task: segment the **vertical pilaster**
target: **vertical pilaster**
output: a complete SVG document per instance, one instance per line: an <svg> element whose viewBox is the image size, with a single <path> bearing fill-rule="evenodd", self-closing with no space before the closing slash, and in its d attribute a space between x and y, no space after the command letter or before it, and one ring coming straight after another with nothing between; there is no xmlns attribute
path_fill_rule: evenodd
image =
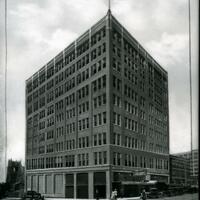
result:
<svg viewBox="0 0 200 200"><path fill-rule="evenodd" d="M43 182L44 184L43 185L43 190L45 195L46 193L46 175L44 173L43 178Z"/></svg>
<svg viewBox="0 0 200 200"><path fill-rule="evenodd" d="M89 174L89 189L88 187L89 193L89 199L93 199L94 197L94 187L93 176L93 172L91 172L93 171L89 172L88 176Z"/></svg>
<svg viewBox="0 0 200 200"><path fill-rule="evenodd" d="M106 171L106 198L109 199L110 199L111 195L112 188L111 175L111 171Z"/></svg>
<svg viewBox="0 0 200 200"><path fill-rule="evenodd" d="M52 174L52 193L55 194L55 174ZM48 184L48 183L47 182L47 184Z"/></svg>
<svg viewBox="0 0 200 200"><path fill-rule="evenodd" d="M106 187L106 193L107 199L110 199L111 191L112 191L111 172L111 165L112 161L111 157L111 148L110 144L112 143L112 131L113 125L112 127L113 121L113 108L112 101L113 103L112 90L112 81L113 83L112 76L112 44L111 37L112 39L111 26L112 26L111 21L111 16L112 18L111 12L112 11L108 10L106 22L106 58L107 76L106 95L107 103L106 107L107 111L107 123L108 121L107 128L108 132L107 133L107 141L109 145L108 152L108 157L109 171L106 172L106 182L107 180Z"/></svg>
<svg viewBox="0 0 200 200"><path fill-rule="evenodd" d="M77 197L77 175L78 174L74 173L74 199L78 198Z"/></svg>
<svg viewBox="0 0 200 200"><path fill-rule="evenodd" d="M63 173L63 197L65 197L65 193L66 183L65 173Z"/></svg>
<svg viewBox="0 0 200 200"><path fill-rule="evenodd" d="M36 191L39 192L39 177L40 176L36 175Z"/></svg>

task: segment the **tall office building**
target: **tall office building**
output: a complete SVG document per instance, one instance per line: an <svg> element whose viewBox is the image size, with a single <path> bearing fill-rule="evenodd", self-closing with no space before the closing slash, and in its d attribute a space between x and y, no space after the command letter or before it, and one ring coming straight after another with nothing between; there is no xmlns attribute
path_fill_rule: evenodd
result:
<svg viewBox="0 0 200 200"><path fill-rule="evenodd" d="M74 198L94 198L97 190L100 198L109 198L112 190L116 187L121 189L123 185L136 181L155 180L169 182L169 130L168 107L168 74L143 48L118 21L114 18L109 10L106 16L99 21L26 81L26 188L36 190L47 196Z"/></svg>

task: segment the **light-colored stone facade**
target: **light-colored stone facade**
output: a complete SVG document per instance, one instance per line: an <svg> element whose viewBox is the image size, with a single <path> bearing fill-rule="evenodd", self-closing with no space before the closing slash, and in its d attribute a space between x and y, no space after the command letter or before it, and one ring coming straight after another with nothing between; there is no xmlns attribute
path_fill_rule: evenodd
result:
<svg viewBox="0 0 200 200"><path fill-rule="evenodd" d="M118 22L109 11L107 15L70 45L45 66L26 81L26 118L27 122L26 143L26 188L34 189L49 197L86 198L95 198L97 189L101 198L110 198L111 192L115 187L119 190L119 184L129 181L142 180L156 180L169 183L169 125L168 102L168 77L167 73Z"/></svg>

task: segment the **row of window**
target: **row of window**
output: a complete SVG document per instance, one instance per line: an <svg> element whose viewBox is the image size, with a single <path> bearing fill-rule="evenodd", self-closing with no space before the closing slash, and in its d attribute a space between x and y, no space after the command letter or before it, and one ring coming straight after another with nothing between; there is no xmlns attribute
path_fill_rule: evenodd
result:
<svg viewBox="0 0 200 200"><path fill-rule="evenodd" d="M93 146L105 145L106 143L106 132L102 132L104 133L95 133L93 136Z"/></svg>
<svg viewBox="0 0 200 200"><path fill-rule="evenodd" d="M119 61L115 58L113 58L113 69L120 73L121 71L121 62Z"/></svg>
<svg viewBox="0 0 200 200"><path fill-rule="evenodd" d="M69 108L71 109L66 110L66 119L68 119L72 118L76 116L76 110L74 106L73 108Z"/></svg>
<svg viewBox="0 0 200 200"><path fill-rule="evenodd" d="M81 137L78 139L79 141L78 147L81 148L89 147L89 136L85 136L87 137Z"/></svg>
<svg viewBox="0 0 200 200"><path fill-rule="evenodd" d="M94 81L93 80L92 86L93 84L93 91L96 92L96 91L106 87L106 75L105 75L101 77ZM77 91L78 95L78 99L80 100L80 99L84 98L89 95L89 85L86 85ZM66 97L66 106L67 106L75 102L75 93L72 94ZM61 96L64 92L63 87L63 85L62 85L55 89L55 97ZM35 102L33 105L33 110L34 112L38 110L39 109L38 104L38 102ZM41 98L43 99L40 99L40 108L44 106L45 104L45 97ZM57 104L56 102L56 110L60 108L63 108L63 100L61 100L62 105L59 105L59 101ZM47 94L48 96L48 101L54 100L53 99L53 93ZM28 114L29 116L32 112L32 106L29 106L28 109Z"/></svg>
<svg viewBox="0 0 200 200"><path fill-rule="evenodd" d="M119 95L113 94L113 104L118 107L120 108L121 106L121 97L117 96Z"/></svg>
<svg viewBox="0 0 200 200"><path fill-rule="evenodd" d="M99 60L91 66L91 76L92 76L99 72L103 69L106 68L106 58L105 57Z"/></svg>
<svg viewBox="0 0 200 200"><path fill-rule="evenodd" d="M62 137L64 134L64 128L62 127L57 127L56 130L56 138Z"/></svg>
<svg viewBox="0 0 200 200"><path fill-rule="evenodd" d="M146 142L144 140L135 138L134 137L130 137L126 136L125 139L125 147L135 149L146 150Z"/></svg>
<svg viewBox="0 0 200 200"><path fill-rule="evenodd" d="M85 112L89 111L89 101L85 101L87 102L84 102L78 106L79 110L78 108L79 111L79 114L85 113Z"/></svg>
<svg viewBox="0 0 200 200"><path fill-rule="evenodd" d="M55 151L59 152L59 151L75 149L75 141L73 138L72 140L68 140L64 142L63 141L55 143ZM105 145L106 143L106 132L102 132L104 133L98 133L93 136L93 144L94 146ZM78 148L82 148L89 147L89 136L85 136L87 137L81 137L78 139L79 143L78 144ZM46 148L47 153L54 152L54 149L53 144L48 144ZM39 147L39 154L41 154L45 153L45 147L44 145ZM49 131L51 132L48 132L48 139L52 139L53 137L53 131ZM40 135L40 142L45 140L45 135L44 133ZM62 130L61 126L60 128L57 128L57 130ZM60 134L56 136L60 136ZM62 132L63 134L63 131Z"/></svg>
<svg viewBox="0 0 200 200"><path fill-rule="evenodd" d="M103 38L104 38L106 34L105 27L103 27L103 28L94 34L91 38L91 46L95 45L95 44Z"/></svg>
<svg viewBox="0 0 200 200"><path fill-rule="evenodd" d="M152 142L149 143L148 148L146 142L143 140L128 136L125 136L124 145L125 147L135 149L143 150L147 150L152 152L161 153L167 153L168 151L168 147L160 144L155 144ZM74 140L69 140L65 141L65 145L64 147L64 142L59 142L56 146L55 150L57 151L61 151L65 150L74 149L75 147L75 140L73 139ZM102 132L104 133L97 133L93 135L93 146L105 145L106 143L106 132ZM89 137L87 136L85 137L83 137L79 138L79 141L78 148L82 148L89 147ZM116 133L114 133L113 140L113 144L121 146L122 144L121 139L121 135ZM39 142L43 142L45 139L45 134L43 133L39 135ZM49 131L51 132L48 132L47 139L52 139L53 137L53 131ZM39 153L45 153L45 149L44 146L40 146L39 149ZM53 148L48 146L47 149L47 151L49 151L48 148ZM61 136L57 134L57 137ZM62 129L59 128L60 132Z"/></svg>
<svg viewBox="0 0 200 200"><path fill-rule="evenodd" d="M47 119L47 127L53 126L54 124L54 116L51 116L51 117ZM45 126L44 127L45 129Z"/></svg>
<svg viewBox="0 0 200 200"><path fill-rule="evenodd" d="M113 114L113 121L114 125L122 126L121 125L121 115L115 112Z"/></svg>
<svg viewBox="0 0 200 200"><path fill-rule="evenodd" d="M50 105L52 106L47 107L47 116L53 114L54 112L54 105Z"/></svg>
<svg viewBox="0 0 200 200"><path fill-rule="evenodd" d="M101 107L101 106L106 104L106 93L104 93L98 96L93 98L93 104L94 108Z"/></svg>
<svg viewBox="0 0 200 200"><path fill-rule="evenodd" d="M168 170L168 160L155 158L148 158L144 156L140 156L131 154L125 154L124 157L124 164L122 158L122 154L120 153L114 152L113 155L113 164L116 165L123 165L133 167L149 168L160 169Z"/></svg>
<svg viewBox="0 0 200 200"><path fill-rule="evenodd" d="M55 151L58 152L65 150L64 149L64 142L58 142L56 143L55 144Z"/></svg>
<svg viewBox="0 0 200 200"><path fill-rule="evenodd" d="M103 125L106 124L107 119L106 114L106 112L102 112L104 113L100 113L93 115L93 123L94 127L97 126Z"/></svg>
<svg viewBox="0 0 200 200"><path fill-rule="evenodd" d="M157 130L153 130L151 127L149 130L149 137L154 139L160 142L164 142L167 138L167 134L165 134L162 132ZM95 115L94 116L93 120L94 127L106 124L106 112L102 112L104 113L99 113ZM132 131L138 132L138 122L132 119L125 117L125 128ZM87 118L79 120L78 125L79 123L79 131L81 131L89 128L89 118ZM75 131L75 122L71 122L71 123L66 124L66 133L69 134L74 133ZM113 115L114 124L120 126L121 126L121 115L114 112ZM64 128L62 127L57 127L56 130L56 137L60 137L64 135ZM140 124L139 128L140 128L139 132L142 134L146 135L147 132L145 124ZM53 116L49 118L47 120L47 127L54 125L54 118ZM40 123L39 121L39 130L41 130L45 129L45 121L41 121ZM47 133L47 139L51 139L53 136L52 129L49 134L49 130ZM34 125L37 127L37 124ZM30 128L32 127L27 127Z"/></svg>
<svg viewBox="0 0 200 200"><path fill-rule="evenodd" d="M64 113L62 112L57 114L56 115L56 120L57 124L58 122L62 122L64 119Z"/></svg>
<svg viewBox="0 0 200 200"><path fill-rule="evenodd" d="M141 139L136 138L128 136L126 136L124 141L124 145L125 147L133 149L146 150L153 152L162 153L167 153L168 149L166 146L160 145L159 144L155 145L153 144L155 143L149 143L148 149L147 150L147 145L145 141ZM116 145L122 146L121 134L118 133L114 133L113 136L113 144Z"/></svg>
<svg viewBox="0 0 200 200"><path fill-rule="evenodd" d="M138 100L138 96L137 92L136 92L130 87L125 84L124 87L124 95L129 98L133 100L135 102L139 101Z"/></svg>
<svg viewBox="0 0 200 200"><path fill-rule="evenodd" d="M106 87L106 75L103 75L103 76L93 81L92 84L93 92L97 92L97 91L102 89Z"/></svg>
<svg viewBox="0 0 200 200"><path fill-rule="evenodd" d="M94 152L94 165L98 165L107 164L107 152L105 151L101 152Z"/></svg>
<svg viewBox="0 0 200 200"><path fill-rule="evenodd" d="M102 53L105 53L106 49L106 43L103 43L103 44L99 46L93 50L91 52L91 61L95 59L99 56L101 56Z"/></svg>
<svg viewBox="0 0 200 200"><path fill-rule="evenodd" d="M106 59L104 56L104 58L100 60L96 63L91 66L91 75L93 75L98 72L102 69L106 67ZM89 68L87 68L87 69L77 75L77 85L81 83L89 78ZM69 91L70 90L75 87L75 77L71 78L73 79L68 80L65 84L65 92ZM55 77L55 85L64 80L64 72L61 73ZM63 86L61 86L54 92L56 93L56 97L60 96L63 92ZM54 86L54 81L52 78L47 84L47 90L48 90ZM38 96L38 91L35 91L33 94L33 99L37 98ZM29 95L27 99L28 103L31 103L32 101L32 95ZM45 93L45 86L39 89L42 90L40 93L41 94ZM70 70L69 72L71 72L68 74L74 73L74 70ZM71 68L67 68L67 70L72 68L70 67ZM73 67L72 69L74 69Z"/></svg>
<svg viewBox="0 0 200 200"><path fill-rule="evenodd" d="M82 119L78 121L79 131L81 131L89 128L89 118L84 118L86 119Z"/></svg>
<svg viewBox="0 0 200 200"><path fill-rule="evenodd" d="M88 166L89 164L89 154L88 153L84 153L82 154L78 154L78 166Z"/></svg>
<svg viewBox="0 0 200 200"><path fill-rule="evenodd" d="M66 126L66 133L69 134L76 132L75 131L75 122L70 122L72 123L68 123Z"/></svg>
<svg viewBox="0 0 200 200"><path fill-rule="evenodd" d="M138 107L133 104L132 104L127 101L125 101L125 110L131 114L134 114L132 115L138 116Z"/></svg>
<svg viewBox="0 0 200 200"><path fill-rule="evenodd" d="M77 91L78 95L78 99L80 100L80 99L84 98L89 95L89 85L87 85L83 87Z"/></svg>
<svg viewBox="0 0 200 200"><path fill-rule="evenodd" d="M83 82L89 78L89 68L87 68L87 69L81 72L77 75L77 85L78 85Z"/></svg>
<svg viewBox="0 0 200 200"><path fill-rule="evenodd" d="M138 122L132 119L130 119L126 117L124 118L125 120L125 128L129 130L131 130L137 132L138 132Z"/></svg>
<svg viewBox="0 0 200 200"><path fill-rule="evenodd" d="M143 168L160 169L167 170L169 169L168 164L169 166L168 160L156 158L148 158L144 156L135 155L131 154L127 154L121 155L123 154L114 151L113 156L113 165L117 165L122 166L122 165L132 167L139 167ZM64 156L59 156L43 158L27 159L27 169L34 169L47 168L68 167L74 167L75 165L75 155L66 155ZM94 165L98 165L107 164L107 154L106 150L101 152L94 152ZM87 153L77 154L77 165L80 166L88 166L89 164L89 154ZM123 156L124 156L124 160L122 160L122 156Z"/></svg>
<svg viewBox="0 0 200 200"><path fill-rule="evenodd" d="M113 77L113 88L120 92L121 90L122 85L122 81L116 77L114 75Z"/></svg>
<svg viewBox="0 0 200 200"><path fill-rule="evenodd" d="M138 82L138 79L136 75L134 75L136 74L130 71L126 68L124 70L124 76L132 83L136 86Z"/></svg>
<svg viewBox="0 0 200 200"><path fill-rule="evenodd" d="M61 70L64 66L63 61L63 57L65 57L64 61L66 65L73 61L75 58L75 51L73 51L68 54L69 55L61 55L62 58L58 61L56 61L55 66L55 70L54 68L54 64L52 64L51 62L47 68L46 76L44 70L40 72L39 73L39 82L37 77L33 81L33 83L31 82L27 84L27 92L29 93L34 89L44 82L45 82L46 78L48 79L54 75L54 73L55 73ZM94 34L91 38L91 47L103 38L105 37L105 26L103 29ZM82 55L85 51L89 50L89 40L84 41L84 42L77 46L77 56L78 56ZM103 48L104 49L105 49L105 44ZM104 51L106 50L102 50Z"/></svg>

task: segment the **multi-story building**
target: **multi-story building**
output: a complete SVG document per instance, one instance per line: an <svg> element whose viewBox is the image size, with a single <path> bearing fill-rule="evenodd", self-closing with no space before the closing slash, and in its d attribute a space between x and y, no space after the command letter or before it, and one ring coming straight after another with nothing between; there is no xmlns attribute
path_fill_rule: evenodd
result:
<svg viewBox="0 0 200 200"><path fill-rule="evenodd" d="M190 166L189 159L187 158L171 155L170 156L170 183L176 185L186 186L190 184Z"/></svg>
<svg viewBox="0 0 200 200"><path fill-rule="evenodd" d="M189 159L190 165L190 181L192 185L196 185L198 184L199 168L199 156L198 149L194 149L194 151L193 149L191 153L191 151L185 152L174 154L175 155L179 157L185 158Z"/></svg>
<svg viewBox="0 0 200 200"><path fill-rule="evenodd" d="M169 182L169 135L168 102L168 74L129 33L109 12L99 21L26 81L26 189L37 190L47 196L51 196L71 198L94 198L97 189L101 198L109 198L112 190L120 182L121 184L140 179L155 180Z"/></svg>

